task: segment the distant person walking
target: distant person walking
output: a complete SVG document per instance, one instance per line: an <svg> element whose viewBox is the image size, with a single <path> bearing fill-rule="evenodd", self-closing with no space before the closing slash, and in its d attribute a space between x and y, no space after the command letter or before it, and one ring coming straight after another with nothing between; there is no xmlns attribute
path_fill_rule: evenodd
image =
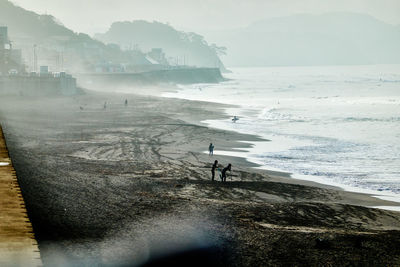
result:
<svg viewBox="0 0 400 267"><path fill-rule="evenodd" d="M211 171L212 177L212 181L214 181L215 175L215 171L218 167L218 160L215 160L215 161L212 167Z"/></svg>
<svg viewBox="0 0 400 267"><path fill-rule="evenodd" d="M214 149L214 145L211 143L210 142L209 149L209 155L212 156L213 154Z"/></svg>
<svg viewBox="0 0 400 267"><path fill-rule="evenodd" d="M221 173L221 178L222 182L226 182L226 172L229 171L230 173L231 169L231 164L229 163L227 167L223 168L222 172Z"/></svg>
<svg viewBox="0 0 400 267"><path fill-rule="evenodd" d="M124 103L125 105L126 108L128 105L128 100L126 98Z"/></svg>

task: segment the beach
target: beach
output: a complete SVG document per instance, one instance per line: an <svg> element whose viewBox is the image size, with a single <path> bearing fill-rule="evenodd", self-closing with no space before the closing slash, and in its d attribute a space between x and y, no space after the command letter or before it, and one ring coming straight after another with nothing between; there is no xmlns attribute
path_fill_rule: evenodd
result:
<svg viewBox="0 0 400 267"><path fill-rule="evenodd" d="M250 144L242 142L266 141L256 136L209 128L201 121L228 118L224 111L229 105L132 94L103 93L88 91L83 95L68 97L34 98L22 97L0 97L0 119L41 253L44 266L97 266L124 266L139 265L160 254L171 253L190 247L213 247L215 264L222 266L311 266L355 265L395 266L400 264L400 213L367 207L376 206L397 206L398 203L378 199L366 194L348 192L336 187L291 178L290 174L253 168L255 164L242 158L223 156L210 156L204 152L212 141L216 150L248 149ZM211 180L211 166L216 158L224 166L231 162L233 176L224 183Z"/></svg>
<svg viewBox="0 0 400 267"><path fill-rule="evenodd" d="M348 191L373 194L382 198L400 202L399 166L400 140L397 134L400 130L400 97L398 91L400 76L399 65L366 65L360 66L279 67L259 68L234 68L231 73L225 75L230 81L214 84L181 85L178 91L164 94L164 96L189 100L206 101L233 105L224 110L231 118L235 115L239 117L238 123L234 123L229 119L208 119L204 121L208 127L255 135L272 142L252 142L253 147L244 151L219 151L220 154L244 157L266 169L271 169L291 173L292 177L340 187Z"/></svg>

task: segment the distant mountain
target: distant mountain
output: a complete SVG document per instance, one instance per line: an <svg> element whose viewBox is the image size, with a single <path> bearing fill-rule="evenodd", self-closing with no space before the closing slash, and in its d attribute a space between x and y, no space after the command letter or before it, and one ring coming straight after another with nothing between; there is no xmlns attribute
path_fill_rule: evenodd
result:
<svg viewBox="0 0 400 267"><path fill-rule="evenodd" d="M169 25L157 22L137 21L131 22L117 22L113 23L108 31L103 34L96 34L95 38L106 43L115 43L126 49L138 49L143 52L147 53L154 48L162 48L166 58L170 64L183 64L200 67L217 67L224 71L226 69L218 56L225 53L224 47L218 47L214 44L209 45L202 36L195 33L178 31Z"/></svg>
<svg viewBox="0 0 400 267"><path fill-rule="evenodd" d="M63 68L75 72L90 72L94 71L97 65L106 63L121 64L150 64L143 53L131 51L130 52L124 51L115 46L109 46L99 41L93 39L86 34L80 33L76 33L65 27L52 16L48 15L40 15L17 6L6 0L0 0L0 26L7 26L10 38L13 42L13 46L17 48L21 48L27 65L31 67L33 59L33 47L36 46L38 61L39 65L49 65L51 69L55 70Z"/></svg>
<svg viewBox="0 0 400 267"><path fill-rule="evenodd" d="M384 23L368 15L349 13L328 13L321 15L300 14L291 16L275 18L257 22L245 28L227 31L213 32L206 35L208 39L228 47L228 51L224 61L227 66L276 66L299 65L328 65L400 63L400 27Z"/></svg>

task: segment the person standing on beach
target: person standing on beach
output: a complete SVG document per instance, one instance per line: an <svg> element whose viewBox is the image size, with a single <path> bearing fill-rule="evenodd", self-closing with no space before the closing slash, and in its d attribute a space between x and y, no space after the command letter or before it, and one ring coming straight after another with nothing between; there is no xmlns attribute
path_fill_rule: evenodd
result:
<svg viewBox="0 0 400 267"><path fill-rule="evenodd" d="M213 154L214 149L214 145L211 143L210 142L209 149L209 155L212 156Z"/></svg>
<svg viewBox="0 0 400 267"><path fill-rule="evenodd" d="M212 181L214 181L215 175L215 171L218 167L218 160L215 160L214 164L213 165L211 170L212 176Z"/></svg>
<svg viewBox="0 0 400 267"><path fill-rule="evenodd" d="M221 178L222 182L226 182L226 173L227 171L231 171L231 165L229 162L228 166L223 169L221 174Z"/></svg>

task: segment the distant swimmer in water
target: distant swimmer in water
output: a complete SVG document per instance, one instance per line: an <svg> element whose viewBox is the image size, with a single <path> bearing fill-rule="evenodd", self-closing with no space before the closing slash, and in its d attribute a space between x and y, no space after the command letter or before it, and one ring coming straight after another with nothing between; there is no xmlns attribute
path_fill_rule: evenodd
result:
<svg viewBox="0 0 400 267"><path fill-rule="evenodd" d="M124 104L126 108L128 105L128 100L126 98Z"/></svg>
<svg viewBox="0 0 400 267"><path fill-rule="evenodd" d="M232 119L232 122L237 123L235 122L239 120L239 117L238 116L234 116Z"/></svg>
<svg viewBox="0 0 400 267"><path fill-rule="evenodd" d="M218 160L215 160L214 164L213 165L211 170L212 176L212 181L214 181L215 175L215 171L218 167Z"/></svg>
<svg viewBox="0 0 400 267"><path fill-rule="evenodd" d="M213 154L214 149L214 145L211 143L210 142L209 149L209 155L212 156Z"/></svg>
<svg viewBox="0 0 400 267"><path fill-rule="evenodd" d="M223 168L222 172L221 173L221 180L222 182L226 182L226 172L229 171L230 173L231 169L231 164L229 163L227 167Z"/></svg>

